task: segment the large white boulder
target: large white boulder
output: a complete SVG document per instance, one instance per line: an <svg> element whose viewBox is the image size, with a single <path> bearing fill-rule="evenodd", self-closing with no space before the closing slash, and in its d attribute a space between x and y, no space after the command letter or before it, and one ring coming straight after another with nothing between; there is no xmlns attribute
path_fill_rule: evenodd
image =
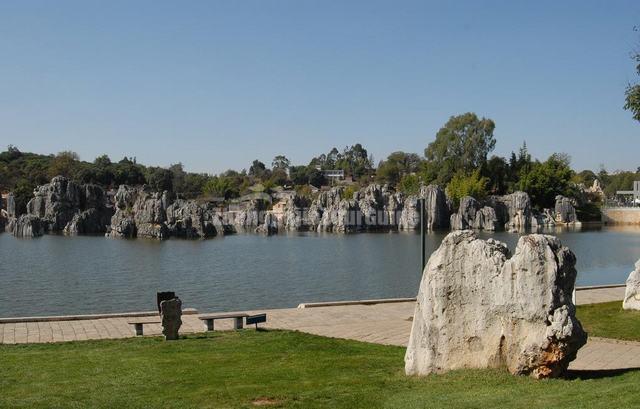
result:
<svg viewBox="0 0 640 409"><path fill-rule="evenodd" d="M521 237L512 258L506 245L493 239L479 240L471 230L450 233L431 257L424 271L417 300L412 330L405 359L405 370L408 375L424 375L465 368L493 368L506 367L512 374L526 374L538 378L556 377L564 373L580 347L586 343L587 336L575 316L575 309L571 298L576 276L575 255L554 236L532 235Z"/></svg>
<svg viewBox="0 0 640 409"><path fill-rule="evenodd" d="M627 279L626 284L625 296L623 302L623 310L640 310L640 259L635 265L635 269L631 272Z"/></svg>

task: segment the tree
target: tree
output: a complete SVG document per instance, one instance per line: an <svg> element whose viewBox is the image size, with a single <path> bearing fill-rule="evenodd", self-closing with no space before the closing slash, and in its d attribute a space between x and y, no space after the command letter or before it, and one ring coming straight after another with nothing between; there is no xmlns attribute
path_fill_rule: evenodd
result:
<svg viewBox="0 0 640 409"><path fill-rule="evenodd" d="M106 168L112 165L112 162L108 155L104 154L95 158L93 164L97 167L102 168Z"/></svg>
<svg viewBox="0 0 640 409"><path fill-rule="evenodd" d="M398 151L390 154L386 160L380 163L376 172L376 179L381 182L396 185L403 176L420 171L422 160L417 154Z"/></svg>
<svg viewBox="0 0 640 409"><path fill-rule="evenodd" d="M148 183L152 190L160 192L165 191L173 191L173 173L169 169L159 168L148 168L148 175L147 179Z"/></svg>
<svg viewBox="0 0 640 409"><path fill-rule="evenodd" d="M251 176L260 179L265 176L266 170L266 165L257 159L253 161L251 166L249 170L249 176Z"/></svg>
<svg viewBox="0 0 640 409"><path fill-rule="evenodd" d="M504 157L494 156L489 160L488 160L482 168L482 175L488 178L488 189L492 194L501 195L507 193L509 182L509 165Z"/></svg>
<svg viewBox="0 0 640 409"><path fill-rule="evenodd" d="M544 162L534 162L530 171L522 176L519 182L519 189L527 192L530 196L533 204L540 209L545 208L552 208L555 204L555 197L559 195L572 196L574 193L571 188L571 180L574 173L570 166L570 158L567 154L554 153Z"/></svg>
<svg viewBox="0 0 640 409"><path fill-rule="evenodd" d="M286 171L284 169L280 168L276 168L271 172L271 176L268 180L274 185L272 186L280 186L285 185L288 180L288 176Z"/></svg>
<svg viewBox="0 0 640 409"><path fill-rule="evenodd" d="M321 171L317 169L314 166L311 165L307 166L292 166L290 169L290 178L294 185L298 186L310 184L314 186L319 187L323 185L326 181Z"/></svg>
<svg viewBox="0 0 640 409"><path fill-rule="evenodd" d="M203 189L205 194L216 197L222 197L226 199L237 196L238 192L231 178L223 176L214 176L204 185Z"/></svg>
<svg viewBox="0 0 640 409"><path fill-rule="evenodd" d="M277 169L281 169L285 170L290 167L290 162L288 158L285 157L287 156L282 155L279 155L275 156L272 162L272 167L274 170Z"/></svg>
<svg viewBox="0 0 640 409"><path fill-rule="evenodd" d="M453 202L455 207L458 207L461 199L466 196L470 196L476 199L481 200L485 198L487 194L487 185L489 181L486 177L482 177L479 169L466 176L461 170L455 174L447 186L446 190L448 196Z"/></svg>
<svg viewBox="0 0 640 409"><path fill-rule="evenodd" d="M77 153L70 151L62 151L55 156L50 166L49 176L52 178L56 176L61 175L70 178L74 178L79 167L79 157Z"/></svg>
<svg viewBox="0 0 640 409"><path fill-rule="evenodd" d="M451 117L447 122L438 132L435 139L425 150L425 156L428 162L426 170L426 176L434 179L441 184L447 184L457 172L461 171L466 175L481 167L486 162L487 156L494 148L496 141L493 135L495 124L491 119L484 118L479 119L476 114L471 112Z"/></svg>
<svg viewBox="0 0 640 409"><path fill-rule="evenodd" d="M141 166L136 164L134 161L126 157L113 166L114 180L117 185L124 184L133 186L141 184L147 183L144 172L144 168Z"/></svg>
<svg viewBox="0 0 640 409"><path fill-rule="evenodd" d="M173 192L180 193L184 196L189 196L192 194L198 192L191 192L185 184L186 174L183 167L182 163L178 162L178 163L170 165L169 170L172 174L172 182Z"/></svg>
<svg viewBox="0 0 640 409"><path fill-rule="evenodd" d="M420 190L420 180L418 176L414 174L407 174L402 177L398 185L398 190L408 195L417 195Z"/></svg>
<svg viewBox="0 0 640 409"><path fill-rule="evenodd" d="M627 87L625 93L625 102L624 109L630 111L633 115L633 117L636 121L640 121L640 84L638 83L633 84L629 83ZM636 64L636 71L639 76L640 74L640 52L637 51L632 54L632 58ZM638 27L634 27L634 31L638 32L639 28Z"/></svg>

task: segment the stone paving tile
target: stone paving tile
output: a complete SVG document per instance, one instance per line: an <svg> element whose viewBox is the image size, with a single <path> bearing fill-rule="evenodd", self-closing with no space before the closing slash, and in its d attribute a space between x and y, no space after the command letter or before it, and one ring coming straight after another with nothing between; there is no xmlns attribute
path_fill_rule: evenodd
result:
<svg viewBox="0 0 640 409"><path fill-rule="evenodd" d="M625 292L625 287L618 287L614 288L594 289L576 291L576 304L580 305L598 303L623 300Z"/></svg>
<svg viewBox="0 0 640 409"><path fill-rule="evenodd" d="M284 309L247 311L248 314L267 312L268 322L260 325L266 328L296 330L322 336L351 339L382 344L404 346L408 343L415 303L411 302L366 305L330 306L301 309L294 308ZM0 343L4 344L73 341L92 339L113 339L135 337L133 325L127 324L132 318L122 317L101 318L103 319L56 321L24 322L0 324ZM623 342L598 338L591 338L585 347L580 350L577 359L571 364L571 369L589 370L640 368L640 342ZM622 300L624 288L585 290L577 293L577 304ZM205 330L203 322L195 315L183 315L182 334L201 332ZM147 324L144 329L145 335L154 336L161 335L161 324ZM216 330L233 330L233 319L216 320Z"/></svg>

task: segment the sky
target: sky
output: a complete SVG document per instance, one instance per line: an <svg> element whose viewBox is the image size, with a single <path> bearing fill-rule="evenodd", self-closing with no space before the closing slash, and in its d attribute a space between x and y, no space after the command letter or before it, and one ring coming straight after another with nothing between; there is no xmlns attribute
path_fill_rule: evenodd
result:
<svg viewBox="0 0 640 409"><path fill-rule="evenodd" d="M626 84L639 80L629 54L640 46L639 1L394 1L294 0L190 1L0 0L0 150L11 143L22 150L49 154L72 149L85 161L106 153L114 160L133 155L141 164L165 166L181 161L188 171L213 173L248 167L255 158L270 165L273 156L284 154L295 164L306 164L313 156L360 142L379 161L395 150L422 153L450 116L471 111L495 121L496 155L508 155L525 141L534 157L543 159L553 152L568 152L576 169L636 169L640 164L640 124L622 109Z"/></svg>

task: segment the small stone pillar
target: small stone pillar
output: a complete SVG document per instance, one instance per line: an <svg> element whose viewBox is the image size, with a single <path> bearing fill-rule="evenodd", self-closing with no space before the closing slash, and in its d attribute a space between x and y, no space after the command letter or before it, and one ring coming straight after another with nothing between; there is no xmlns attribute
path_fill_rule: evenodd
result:
<svg viewBox="0 0 640 409"><path fill-rule="evenodd" d="M181 319L182 311L182 301L177 297L171 299L162 301L160 303L161 316L163 331L162 331L165 337L165 340L177 340L179 337L178 333L182 323Z"/></svg>

